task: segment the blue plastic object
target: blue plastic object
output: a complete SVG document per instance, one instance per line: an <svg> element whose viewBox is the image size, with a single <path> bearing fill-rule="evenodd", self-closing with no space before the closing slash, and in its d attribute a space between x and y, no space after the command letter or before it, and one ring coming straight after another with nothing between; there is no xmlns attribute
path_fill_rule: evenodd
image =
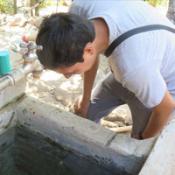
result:
<svg viewBox="0 0 175 175"><path fill-rule="evenodd" d="M5 51L0 51L0 76L3 76L11 72L12 69L10 61L9 51L7 50L3 50Z"/></svg>

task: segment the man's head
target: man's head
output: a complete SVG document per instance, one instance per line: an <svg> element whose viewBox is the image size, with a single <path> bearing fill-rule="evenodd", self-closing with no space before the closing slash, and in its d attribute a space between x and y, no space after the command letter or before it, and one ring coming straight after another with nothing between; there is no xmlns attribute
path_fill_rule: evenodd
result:
<svg viewBox="0 0 175 175"><path fill-rule="evenodd" d="M40 27L38 35L36 41L37 44L43 46L43 50L37 52L38 58L45 68L51 69L59 72L65 74L70 74L81 73L87 71L93 65L96 54L95 49L93 46L93 42L95 38L95 33L93 25L91 22L76 15L67 13L57 13L59 14L54 14L49 17L45 18Z"/></svg>

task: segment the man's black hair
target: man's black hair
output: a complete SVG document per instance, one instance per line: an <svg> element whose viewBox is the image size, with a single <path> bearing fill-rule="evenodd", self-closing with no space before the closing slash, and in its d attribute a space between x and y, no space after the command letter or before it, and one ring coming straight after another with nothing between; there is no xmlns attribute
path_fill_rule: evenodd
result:
<svg viewBox="0 0 175 175"><path fill-rule="evenodd" d="M68 13L58 13L45 18L42 23L40 27L39 32L37 36L36 43L43 46L43 50L37 52L38 57L41 63L46 68L51 69L55 69L62 66L70 66L78 62L82 62L84 61L83 56L83 51L85 46L88 42L92 42L95 38L95 33L93 25L90 21L84 19L77 15Z"/></svg>

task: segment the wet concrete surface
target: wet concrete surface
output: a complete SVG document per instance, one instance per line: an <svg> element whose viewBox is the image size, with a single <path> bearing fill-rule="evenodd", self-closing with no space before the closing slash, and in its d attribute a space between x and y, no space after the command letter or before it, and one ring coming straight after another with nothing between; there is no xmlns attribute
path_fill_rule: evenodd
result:
<svg viewBox="0 0 175 175"><path fill-rule="evenodd" d="M115 175L120 175L124 173L118 172L117 174L116 170L111 167L106 167L102 166L96 161L91 158L82 156L84 155L73 152L62 147L50 139L38 133L33 132L22 126L17 126L17 127L10 129L4 134L0 136L0 174L3 175Z"/></svg>

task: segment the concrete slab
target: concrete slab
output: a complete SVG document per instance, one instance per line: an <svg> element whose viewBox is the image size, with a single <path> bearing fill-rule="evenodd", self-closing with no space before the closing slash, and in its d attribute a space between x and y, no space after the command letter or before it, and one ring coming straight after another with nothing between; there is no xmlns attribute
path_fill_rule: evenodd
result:
<svg viewBox="0 0 175 175"><path fill-rule="evenodd" d="M149 156L149 157L145 163L145 164L139 174L140 175L174 175L175 173L175 140L174 142L175 134L175 111L172 115L172 121L170 121L159 137L154 147Z"/></svg>
<svg viewBox="0 0 175 175"><path fill-rule="evenodd" d="M39 102L33 98L29 97L25 99L24 100L17 109L18 111L22 111L23 113L24 114L19 114L19 121L25 123L23 122L28 122L28 124L31 124L31 127L35 127L36 123L32 123L35 122L32 120L37 120L39 117L43 122L50 121L53 125L49 128L62 130L63 133L67 133L68 134L72 137L76 137L87 142L93 142L102 146L103 146L107 145L110 140L115 136L115 133L100 126L86 119L81 118L77 116L72 113L63 111L59 109L41 102ZM42 129L44 127L44 130L47 130L47 127L41 126ZM49 123L45 123L46 125Z"/></svg>
<svg viewBox="0 0 175 175"><path fill-rule="evenodd" d="M113 161L117 164L121 166L124 165L124 170L129 173L130 171L134 175L138 174L138 173L143 165L144 162L152 149L153 146L155 142L155 138L148 139L144 140L140 140L132 139L129 135L123 134L119 134L113 139L109 146L112 151L113 149L111 156ZM127 160L126 158L127 156Z"/></svg>
<svg viewBox="0 0 175 175"><path fill-rule="evenodd" d="M17 118L15 114L16 105L17 107L18 103L16 102L12 103L8 104L10 105L5 106L5 108L0 109L0 135L1 135L5 132L11 128L16 126L17 122Z"/></svg>
<svg viewBox="0 0 175 175"><path fill-rule="evenodd" d="M7 104L23 95L25 92L26 83L26 79L25 78L21 80L14 85L16 86L10 86L5 89L1 91L0 92L0 108L1 108Z"/></svg>
<svg viewBox="0 0 175 175"><path fill-rule="evenodd" d="M129 135L123 134L119 134L121 135L116 135L116 136L111 143L109 147L112 149L117 151L123 154L124 155L134 155L138 157L144 157L148 155L154 144L155 140L155 138L148 139L144 140L139 140L131 138Z"/></svg>

